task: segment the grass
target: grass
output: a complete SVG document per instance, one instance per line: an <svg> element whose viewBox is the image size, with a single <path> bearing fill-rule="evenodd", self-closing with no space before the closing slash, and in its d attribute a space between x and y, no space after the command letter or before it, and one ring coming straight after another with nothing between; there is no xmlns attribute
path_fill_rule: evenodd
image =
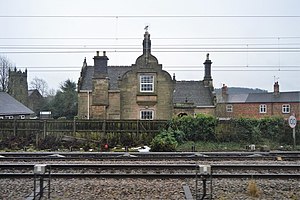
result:
<svg viewBox="0 0 300 200"><path fill-rule="evenodd" d="M250 180L248 184L248 194L252 197L256 197L256 198L260 196L260 192L258 187L255 181L256 180Z"/></svg>
<svg viewBox="0 0 300 200"><path fill-rule="evenodd" d="M242 143L232 142L207 142L197 141L195 142L191 141L187 141L177 146L176 151L179 151L188 152L192 151L192 147L195 146L195 151L242 151L246 150L246 146L251 145L241 142ZM265 142L260 144L256 144L256 150L260 150L263 146L266 146L270 148L270 150L278 150L289 151L293 150L292 146L290 145L285 145L280 148L281 145L279 144L269 142ZM295 150L300 150L300 145L299 145L297 146L296 146Z"/></svg>
<svg viewBox="0 0 300 200"><path fill-rule="evenodd" d="M192 151L192 147L194 144L195 148L195 151L236 151L245 150L245 145L238 143L225 143L201 142L197 141L197 142L190 141L179 145L176 150L179 151Z"/></svg>

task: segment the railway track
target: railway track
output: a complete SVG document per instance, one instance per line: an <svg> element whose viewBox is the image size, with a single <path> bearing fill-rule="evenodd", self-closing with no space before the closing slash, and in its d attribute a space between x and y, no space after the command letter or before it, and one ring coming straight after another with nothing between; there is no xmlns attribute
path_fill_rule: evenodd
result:
<svg viewBox="0 0 300 200"><path fill-rule="evenodd" d="M198 165L192 164L49 164L47 166L51 173L51 177L60 178L76 177L79 178L95 177L102 178L152 178L194 178L195 176ZM276 164L269 165L263 164L244 165L240 164L215 164L211 166L213 178L289 178L300 179L300 165ZM34 164L0 164L0 178L34 177L33 171Z"/></svg>
<svg viewBox="0 0 300 200"><path fill-rule="evenodd" d="M82 160L88 160L92 161L105 160L132 160L130 161L139 160L200 160L198 161L205 160L257 160L273 160L278 159L295 161L300 160L300 152L298 151L289 152L283 151L273 151L269 152L174 152L176 153L160 152L141 153L133 152L91 152L0 152L0 161L30 161L53 160L61 161Z"/></svg>

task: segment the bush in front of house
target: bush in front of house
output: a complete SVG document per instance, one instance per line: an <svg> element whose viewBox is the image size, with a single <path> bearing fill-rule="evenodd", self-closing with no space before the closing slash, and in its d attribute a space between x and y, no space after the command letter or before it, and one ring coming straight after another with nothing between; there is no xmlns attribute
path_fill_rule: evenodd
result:
<svg viewBox="0 0 300 200"><path fill-rule="evenodd" d="M178 144L178 143L176 140L172 129L167 129L169 130L164 130L154 137L151 143L151 151L158 152L164 152L175 151Z"/></svg>

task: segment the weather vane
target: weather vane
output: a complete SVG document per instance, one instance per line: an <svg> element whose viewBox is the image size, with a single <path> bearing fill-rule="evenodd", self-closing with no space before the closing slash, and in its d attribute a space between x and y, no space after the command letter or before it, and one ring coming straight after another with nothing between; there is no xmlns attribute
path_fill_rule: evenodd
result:
<svg viewBox="0 0 300 200"><path fill-rule="evenodd" d="M149 26L147 24L144 29L147 33Z"/></svg>

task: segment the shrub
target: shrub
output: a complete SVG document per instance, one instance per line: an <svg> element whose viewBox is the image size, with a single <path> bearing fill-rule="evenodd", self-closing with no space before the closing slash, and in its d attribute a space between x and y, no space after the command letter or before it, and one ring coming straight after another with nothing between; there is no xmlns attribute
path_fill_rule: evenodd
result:
<svg viewBox="0 0 300 200"><path fill-rule="evenodd" d="M171 151L175 151L178 144L171 129L169 131L165 130L162 131L162 132L155 136L151 143L151 151L164 152Z"/></svg>
<svg viewBox="0 0 300 200"><path fill-rule="evenodd" d="M176 130L180 131L180 135L181 135L180 139L183 140L188 141L215 141L216 139L215 134L215 130L217 123L218 122L216 118L212 116L204 114L197 114L195 117L190 115L181 117L175 117L171 120L168 127L175 131ZM179 139L177 136L175 133L176 139Z"/></svg>

